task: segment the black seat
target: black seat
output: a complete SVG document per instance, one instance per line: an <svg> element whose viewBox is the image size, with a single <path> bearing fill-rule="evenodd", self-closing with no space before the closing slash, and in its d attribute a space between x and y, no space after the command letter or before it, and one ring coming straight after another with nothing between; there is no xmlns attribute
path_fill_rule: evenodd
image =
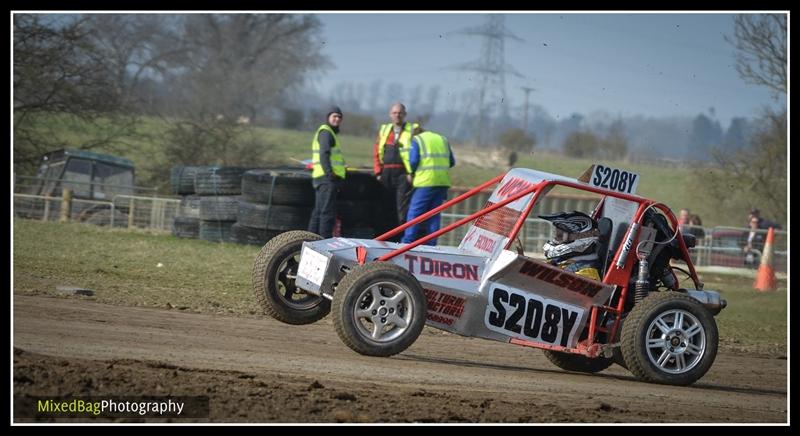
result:
<svg viewBox="0 0 800 436"><path fill-rule="evenodd" d="M603 277L605 273L607 260L609 253L609 241L613 228L613 224L612 220L606 217L601 217L597 223L599 232L597 252L600 268L600 277Z"/></svg>

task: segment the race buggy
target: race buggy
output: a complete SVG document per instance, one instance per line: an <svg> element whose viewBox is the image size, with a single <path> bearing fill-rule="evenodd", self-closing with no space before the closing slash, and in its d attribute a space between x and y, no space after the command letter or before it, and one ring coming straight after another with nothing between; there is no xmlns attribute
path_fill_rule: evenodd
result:
<svg viewBox="0 0 800 436"><path fill-rule="evenodd" d="M371 356L390 356L403 351L416 341L425 325L465 336L483 338L542 349L548 359L563 370L595 374L617 362L643 381L674 385L689 385L703 376L715 361L719 335L714 317L727 305L718 292L703 289L687 251L696 244L693 235L681 235L676 218L666 205L634 194L640 175L601 165L593 165L579 180L530 169L515 168L374 239L323 238L307 231L290 231L274 237L261 250L254 263L252 278L255 296L266 314L287 324L313 324L331 312L336 332L345 344L358 353ZM575 218L587 225L578 236L591 235L591 241L580 254L594 259L596 279L551 261L525 256L517 235L534 208L553 188L576 190L593 195L599 200L591 214L576 213L542 217L551 220L563 241L581 242L568 232ZM497 185L483 209L406 245L385 240L493 185ZM422 245L464 224L469 226L458 247ZM675 272L692 279L692 287L682 287ZM687 270L672 264L684 261Z"/></svg>

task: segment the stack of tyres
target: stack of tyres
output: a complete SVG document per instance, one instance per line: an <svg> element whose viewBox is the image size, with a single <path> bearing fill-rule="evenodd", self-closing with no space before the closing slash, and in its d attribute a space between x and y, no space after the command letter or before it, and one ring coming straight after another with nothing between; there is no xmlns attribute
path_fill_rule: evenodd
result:
<svg viewBox="0 0 800 436"><path fill-rule="evenodd" d="M237 219L238 205L240 197L243 174L253 168L233 166L212 166L200 168L196 173L194 183L195 192L200 196L199 205L199 237L205 240L217 242L227 242L231 240L232 234L232 228Z"/></svg>
<svg viewBox="0 0 800 436"><path fill-rule="evenodd" d="M231 239L234 242L258 245L263 245L274 236L289 230L303 230L307 228L314 203L314 193L309 172L302 169L279 168L277 169L257 169L246 172L242 177L241 190L242 195L238 203L237 222L233 225Z"/></svg>
<svg viewBox="0 0 800 436"><path fill-rule="evenodd" d="M371 171L349 170L338 196L338 214L341 221L341 236L365 239L375 238L377 232L382 231L385 227L381 202L383 187L377 180Z"/></svg>
<svg viewBox="0 0 800 436"><path fill-rule="evenodd" d="M190 238L199 238L200 212L200 197L195 194L194 182L196 173L204 167L192 166L174 166L171 171L170 180L173 193L180 195L182 198L178 212L173 222L172 229L172 234L179 237Z"/></svg>

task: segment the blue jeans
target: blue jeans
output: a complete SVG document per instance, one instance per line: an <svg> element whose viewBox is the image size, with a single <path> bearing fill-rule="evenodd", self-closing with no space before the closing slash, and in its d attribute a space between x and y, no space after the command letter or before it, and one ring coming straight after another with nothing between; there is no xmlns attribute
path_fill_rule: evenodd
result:
<svg viewBox="0 0 800 436"><path fill-rule="evenodd" d="M439 206L444 203L447 197L448 187L427 187L423 188L414 188L411 199L408 213L406 221L407 222ZM421 237L428 235L440 229L441 214L437 214L427 220L412 226L406 229L401 242L404 243L410 243ZM433 238L425 244L428 245L436 245L437 238Z"/></svg>

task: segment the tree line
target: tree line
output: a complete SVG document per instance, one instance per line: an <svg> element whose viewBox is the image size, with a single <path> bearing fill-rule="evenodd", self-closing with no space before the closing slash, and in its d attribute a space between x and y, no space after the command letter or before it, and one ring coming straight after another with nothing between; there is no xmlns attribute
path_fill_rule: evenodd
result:
<svg viewBox="0 0 800 436"><path fill-rule="evenodd" d="M14 14L13 19L14 171L29 172L41 154L64 146L64 140L53 134L53 128L73 125L92 133L83 143L82 148L123 149L131 139L148 134L139 129L142 116L157 117L168 125L163 141L166 160L174 164L236 164L251 160L258 146L249 131L251 126L270 118L290 93L306 81L309 74L331 64L321 53L320 22L314 15L305 14Z"/></svg>

